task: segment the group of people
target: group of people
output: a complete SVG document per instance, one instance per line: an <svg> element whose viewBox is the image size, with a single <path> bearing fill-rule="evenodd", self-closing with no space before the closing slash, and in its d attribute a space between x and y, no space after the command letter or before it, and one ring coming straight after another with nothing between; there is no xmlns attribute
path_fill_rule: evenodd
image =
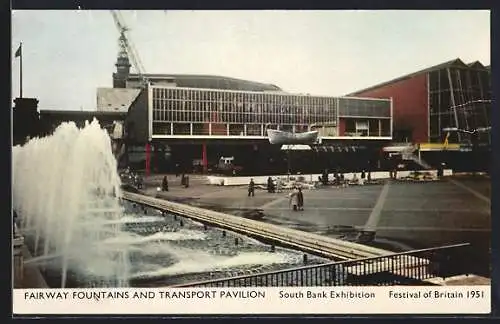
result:
<svg viewBox="0 0 500 324"><path fill-rule="evenodd" d="M304 196L301 188L296 186L289 195L289 204L293 211L300 211L304 210ZM255 197L255 181L251 177L248 187L248 197ZM268 186L268 192L275 192L274 184L271 177L269 177L267 182Z"/></svg>
<svg viewBox="0 0 500 324"><path fill-rule="evenodd" d="M122 179L122 181L126 181L133 185L135 185L138 189L142 189L143 187L143 179L141 175L137 173L132 171L128 166L120 175Z"/></svg>
<svg viewBox="0 0 500 324"><path fill-rule="evenodd" d="M163 178L161 186L161 190L164 191L169 191L169 184L167 176L165 175ZM181 179L181 186L183 186L186 188L190 187L189 186L189 176L184 174L182 174Z"/></svg>
<svg viewBox="0 0 500 324"><path fill-rule="evenodd" d="M281 192L281 182L279 178L276 178L276 180L274 180L270 177L268 177L267 182L267 189L268 193L272 193Z"/></svg>
<svg viewBox="0 0 500 324"><path fill-rule="evenodd" d="M300 187L296 187L289 195L289 206L291 206L293 211L303 211L304 209L304 198L302 190Z"/></svg>

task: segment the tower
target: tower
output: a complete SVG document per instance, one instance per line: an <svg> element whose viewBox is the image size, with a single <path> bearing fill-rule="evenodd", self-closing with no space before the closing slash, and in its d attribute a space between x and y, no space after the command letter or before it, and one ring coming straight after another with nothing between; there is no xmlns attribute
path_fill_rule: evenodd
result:
<svg viewBox="0 0 500 324"><path fill-rule="evenodd" d="M126 88L126 82L130 73L130 69L131 65L129 59L127 51L127 40L125 36L124 32L121 32L119 39L119 51L117 59L115 66L116 66L116 73L113 73L113 88Z"/></svg>

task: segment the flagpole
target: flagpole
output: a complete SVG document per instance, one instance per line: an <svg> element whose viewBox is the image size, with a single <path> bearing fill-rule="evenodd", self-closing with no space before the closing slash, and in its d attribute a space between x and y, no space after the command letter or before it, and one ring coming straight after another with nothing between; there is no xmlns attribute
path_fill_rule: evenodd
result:
<svg viewBox="0 0 500 324"><path fill-rule="evenodd" d="M22 41L20 44L20 98L24 97L23 96L23 77L22 64L23 60L22 56Z"/></svg>

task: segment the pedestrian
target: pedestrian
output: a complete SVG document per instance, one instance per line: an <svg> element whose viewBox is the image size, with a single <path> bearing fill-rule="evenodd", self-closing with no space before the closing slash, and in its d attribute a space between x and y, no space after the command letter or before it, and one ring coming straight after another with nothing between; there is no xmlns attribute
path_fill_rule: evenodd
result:
<svg viewBox="0 0 500 324"><path fill-rule="evenodd" d="M298 209L298 192L297 188L293 188L295 189L289 194L290 199L289 200L289 205L292 206L292 210L295 211L299 210Z"/></svg>
<svg viewBox="0 0 500 324"><path fill-rule="evenodd" d="M282 189L281 188L281 179L278 177L276 180L276 190L279 194L280 193Z"/></svg>
<svg viewBox="0 0 500 324"><path fill-rule="evenodd" d="M270 177L268 177L267 182L267 189L268 193L272 193L272 178Z"/></svg>
<svg viewBox="0 0 500 324"><path fill-rule="evenodd" d="M304 198L303 193L300 187L298 188L297 199L297 204L298 210L304 210Z"/></svg>
<svg viewBox="0 0 500 324"><path fill-rule="evenodd" d="M443 177L444 171L444 169L445 163L440 163L438 168L437 173L438 178L439 178Z"/></svg>
<svg viewBox="0 0 500 324"><path fill-rule="evenodd" d="M251 178L248 186L248 194L249 198L251 195L252 197L256 194L254 194L255 188L255 184L253 178Z"/></svg>
<svg viewBox="0 0 500 324"><path fill-rule="evenodd" d="M165 191L169 191L168 184L168 180L166 174L163 178L162 185L162 190Z"/></svg>
<svg viewBox="0 0 500 324"><path fill-rule="evenodd" d="M357 175L355 172L353 175L352 182L354 184L358 184L359 182L359 178L358 180Z"/></svg>

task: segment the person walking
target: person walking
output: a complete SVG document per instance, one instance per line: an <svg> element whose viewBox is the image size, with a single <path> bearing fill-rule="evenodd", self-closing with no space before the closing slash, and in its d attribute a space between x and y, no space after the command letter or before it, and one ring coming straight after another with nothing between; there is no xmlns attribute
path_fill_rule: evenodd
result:
<svg viewBox="0 0 500 324"><path fill-rule="evenodd" d="M252 196L252 197L256 194L254 193L255 191L255 184L253 178L252 179L251 177L250 182L248 186L248 197Z"/></svg>
<svg viewBox="0 0 500 324"><path fill-rule="evenodd" d="M300 187L298 188L297 197L297 206L298 210L303 211L304 209L304 198L303 193Z"/></svg>
<svg viewBox="0 0 500 324"><path fill-rule="evenodd" d="M268 177L267 182L267 189L268 193L272 193L272 178L270 177Z"/></svg>
<svg viewBox="0 0 500 324"><path fill-rule="evenodd" d="M276 192L281 193L281 179L278 177L277 176L276 183Z"/></svg>
<svg viewBox="0 0 500 324"><path fill-rule="evenodd" d="M163 178L162 185L162 191L169 191L168 184L168 180L166 174Z"/></svg>
<svg viewBox="0 0 500 324"><path fill-rule="evenodd" d="M293 211L297 211L298 209L298 192L297 188L293 188L295 189L290 193L289 198L290 196L289 205L293 207L292 208Z"/></svg>

